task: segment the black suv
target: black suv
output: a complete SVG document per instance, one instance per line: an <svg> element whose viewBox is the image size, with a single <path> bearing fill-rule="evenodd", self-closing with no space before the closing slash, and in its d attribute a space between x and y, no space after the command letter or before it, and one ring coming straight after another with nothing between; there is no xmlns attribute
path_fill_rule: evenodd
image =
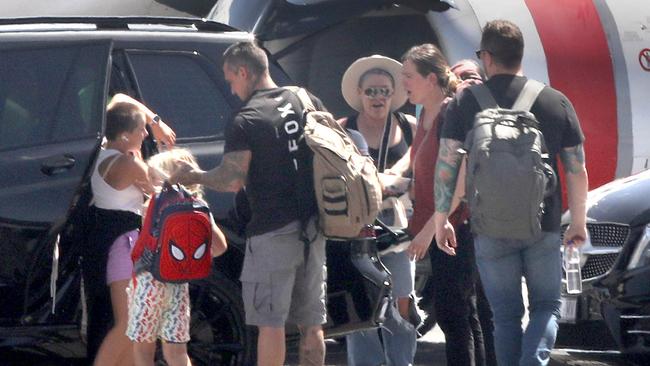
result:
<svg viewBox="0 0 650 366"><path fill-rule="evenodd" d="M221 72L221 54L233 42L253 39L252 35L215 22L172 18L115 18L49 18L0 20L0 206L0 360L8 349L52 357L85 358L83 328L85 311L79 261L81 248L85 245L84 221L88 214L90 199L88 179L103 137L104 112L108 95L118 92L127 93L145 102L176 131L179 145L192 151L204 168L211 168L219 164L223 149L223 125L241 104L230 92ZM190 352L195 364L247 365L255 358L255 335L253 329L245 326L238 278L242 265L244 243L233 209L233 195L209 191L207 197L215 215L227 234L230 247L226 254L216 260L211 278L191 286L192 318ZM328 283L330 320L326 327L329 336L341 335L353 330L375 326L382 316L390 288L389 275L380 267L373 253L339 244L328 250L331 277ZM277 65L271 65L272 77L280 84L289 84L288 78Z"/></svg>

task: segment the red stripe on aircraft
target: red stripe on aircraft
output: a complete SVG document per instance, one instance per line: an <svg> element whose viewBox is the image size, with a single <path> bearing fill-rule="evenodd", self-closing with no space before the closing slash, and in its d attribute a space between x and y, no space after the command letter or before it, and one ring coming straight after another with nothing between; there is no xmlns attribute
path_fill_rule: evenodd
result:
<svg viewBox="0 0 650 366"><path fill-rule="evenodd" d="M549 79L552 86L565 94L573 103L586 138L585 146L590 185L590 189L595 188L614 179L616 173L618 134L616 92L612 65L606 36L593 0L525 0L536 26L546 55Z"/></svg>

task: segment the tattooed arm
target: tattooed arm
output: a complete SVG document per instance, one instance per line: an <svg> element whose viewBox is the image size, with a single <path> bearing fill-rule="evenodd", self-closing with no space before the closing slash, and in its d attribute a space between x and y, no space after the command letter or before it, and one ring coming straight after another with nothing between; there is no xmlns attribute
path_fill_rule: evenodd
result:
<svg viewBox="0 0 650 366"><path fill-rule="evenodd" d="M447 215L450 210L453 196L455 191L458 174L462 160L462 154L458 151L462 146L462 142L451 139L443 138L440 142L440 148L435 170L434 183L435 206L436 212Z"/></svg>
<svg viewBox="0 0 650 366"><path fill-rule="evenodd" d="M560 157L564 167L567 187L568 199L568 205L571 216L571 223L564 236L565 240L565 245L570 239L580 245L586 238L587 233L586 226L586 200L588 189L588 178L585 164L584 145L580 144L572 147L564 148L560 151Z"/></svg>
<svg viewBox="0 0 650 366"><path fill-rule="evenodd" d="M453 139L441 138L434 179L434 190L436 211L412 241L409 247L408 252L412 259L421 259L426 253L430 244L435 236L438 248L449 255L455 255L456 241L454 229L447 219L451 206L456 186L456 182L459 170L462 160L462 156L458 150L462 146L462 142Z"/></svg>
<svg viewBox="0 0 650 366"><path fill-rule="evenodd" d="M209 171L193 170L187 166L181 169L170 178L170 182L177 182L188 185L198 183L216 191L229 192L237 192L246 184L251 158L251 150L243 150L231 152L224 154L221 164L217 167Z"/></svg>
<svg viewBox="0 0 650 366"><path fill-rule="evenodd" d="M457 140L442 138L440 144L440 148L436 165L434 180L435 212L433 217L436 233L436 242L439 249L450 255L455 255L457 246L455 232L451 224L448 219L455 190L459 171L462 161L462 155L459 150L462 146L462 142Z"/></svg>

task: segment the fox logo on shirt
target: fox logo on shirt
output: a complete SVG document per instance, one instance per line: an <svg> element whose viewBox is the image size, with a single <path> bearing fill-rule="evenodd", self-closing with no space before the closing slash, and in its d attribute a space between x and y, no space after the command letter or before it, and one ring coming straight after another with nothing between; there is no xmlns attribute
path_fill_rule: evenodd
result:
<svg viewBox="0 0 650 366"><path fill-rule="evenodd" d="M301 130L300 123L296 120L297 114L294 110L292 105L289 101L283 106L276 108L280 113L282 119L284 120L283 125L283 131L287 134L288 138L288 151L292 157L292 161L294 165L295 170L298 171L298 161L294 153L299 149L298 142L301 135Z"/></svg>

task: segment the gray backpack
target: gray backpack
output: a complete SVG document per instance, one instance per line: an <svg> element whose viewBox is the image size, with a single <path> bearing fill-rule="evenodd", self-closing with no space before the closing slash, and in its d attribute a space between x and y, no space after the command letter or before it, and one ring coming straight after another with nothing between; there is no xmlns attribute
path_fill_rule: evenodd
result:
<svg viewBox="0 0 650 366"><path fill-rule="evenodd" d="M543 136L535 116L529 111L535 100L544 87L542 83L529 79L511 109L500 108L486 85L478 85L469 89L477 100L482 110L475 117L474 124L465 141L465 149L468 153L466 185L466 195L471 214L471 224L473 232L495 238L516 239L529 239L541 234L541 221L544 208L544 198L554 191L556 186L556 178L551 167L543 161L548 156Z"/></svg>

